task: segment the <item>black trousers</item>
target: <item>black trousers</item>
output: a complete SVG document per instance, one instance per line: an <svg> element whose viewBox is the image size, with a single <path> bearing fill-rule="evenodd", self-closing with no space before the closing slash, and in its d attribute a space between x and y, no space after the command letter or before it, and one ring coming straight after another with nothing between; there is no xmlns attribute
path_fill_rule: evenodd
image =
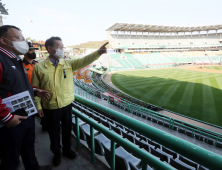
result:
<svg viewBox="0 0 222 170"><path fill-rule="evenodd" d="M43 126L41 127L46 127L45 116L44 116L42 117L41 118L40 124Z"/></svg>
<svg viewBox="0 0 222 170"><path fill-rule="evenodd" d="M37 160L35 156L35 149L34 145L35 139L35 127L34 116L32 116L25 120L24 120L18 125L14 127L9 128L5 127L0 128L0 148L1 152L0 155L1 163L0 170L16 170L19 164L19 156L21 155L24 166L26 170L37 170L39 167Z"/></svg>
<svg viewBox="0 0 222 170"><path fill-rule="evenodd" d="M72 105L70 104L62 108L53 110L43 109L44 114L48 131L51 143L50 148L53 153L57 153L60 152L61 147L60 142L60 123L61 121L62 129L62 139L63 151L67 151L71 149L71 137L72 119Z"/></svg>

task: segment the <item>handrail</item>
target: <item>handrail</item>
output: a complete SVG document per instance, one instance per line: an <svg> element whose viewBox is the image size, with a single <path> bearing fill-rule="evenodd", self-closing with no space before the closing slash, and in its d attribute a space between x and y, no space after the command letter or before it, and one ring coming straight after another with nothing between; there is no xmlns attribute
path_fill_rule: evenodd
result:
<svg viewBox="0 0 222 170"><path fill-rule="evenodd" d="M117 118L117 122L151 139L186 157L210 169L222 169L222 157L212 152L198 146L186 141L176 137L163 131L157 129L153 127L134 119L124 115L120 113L101 105L91 101L83 98L77 95L75 95L75 100L93 109L96 107Z"/></svg>
<svg viewBox="0 0 222 170"><path fill-rule="evenodd" d="M134 154L140 159L142 160L142 170L147 170L147 163L152 166L156 169L163 170L170 170L173 168L167 164L166 164L161 161L156 157L145 151L141 149L129 141L126 140L121 137L115 133L107 129L103 126L99 124L95 121L89 118L75 109L72 109L73 112L75 116L76 121L76 125L77 133L76 131L77 141L78 147L80 147L80 139L78 122L78 118L79 118L84 121L90 125L91 147L91 162L95 164L95 153L94 136L93 134L94 128L102 133L108 138L111 140L111 146L115 146L115 142L117 143ZM111 170L115 170L115 147L111 147Z"/></svg>

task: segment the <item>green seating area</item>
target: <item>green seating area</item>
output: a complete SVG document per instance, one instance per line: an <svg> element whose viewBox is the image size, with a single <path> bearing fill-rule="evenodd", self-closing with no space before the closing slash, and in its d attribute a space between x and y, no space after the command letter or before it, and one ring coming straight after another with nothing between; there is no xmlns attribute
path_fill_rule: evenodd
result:
<svg viewBox="0 0 222 170"><path fill-rule="evenodd" d="M219 61L220 60L220 56L209 56L209 59L212 61Z"/></svg>
<svg viewBox="0 0 222 170"><path fill-rule="evenodd" d="M142 65L138 65L135 61L134 63L133 59L128 59L128 61L135 67L140 66Z"/></svg>
<svg viewBox="0 0 222 170"><path fill-rule="evenodd" d="M133 66L129 63L127 59L122 59L122 60L125 64L126 65L128 66L126 67L132 68Z"/></svg>
<svg viewBox="0 0 222 170"><path fill-rule="evenodd" d="M114 59L120 59L120 54L110 54L111 58Z"/></svg>
<svg viewBox="0 0 222 170"><path fill-rule="evenodd" d="M133 58L133 55L129 53L123 53L121 54L127 58L127 59L132 58Z"/></svg>
<svg viewBox="0 0 222 170"><path fill-rule="evenodd" d="M193 61L187 57L178 57L173 56L169 57L166 57L176 63L192 63Z"/></svg>
<svg viewBox="0 0 222 170"><path fill-rule="evenodd" d="M128 68L126 64L120 59L117 59L115 60L125 68Z"/></svg>
<svg viewBox="0 0 222 170"><path fill-rule="evenodd" d="M172 53L172 56L171 54L165 55L165 53L155 52L153 52L149 54L134 54L128 53L114 54L110 54L112 60L114 60L120 64L119 66L114 65L113 64L111 68L120 69L127 69L136 68L134 69L142 68L145 66L150 66L146 68L150 68L169 67L176 65L174 64L183 63L218 63L222 60L221 56L194 56L185 56L182 52L180 56L179 51L178 54Z"/></svg>

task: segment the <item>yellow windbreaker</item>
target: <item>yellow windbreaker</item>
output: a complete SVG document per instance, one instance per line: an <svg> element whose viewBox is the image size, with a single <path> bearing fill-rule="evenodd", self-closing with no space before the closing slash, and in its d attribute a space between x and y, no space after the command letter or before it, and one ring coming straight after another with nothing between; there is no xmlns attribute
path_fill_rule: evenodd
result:
<svg viewBox="0 0 222 170"><path fill-rule="evenodd" d="M99 55L97 51L80 59L74 60L66 60L60 59L59 63L58 63L57 67L55 67L48 57L45 61L39 63L34 66L32 78L32 85L38 88L39 89L46 90L50 93L50 97L48 101L42 100L43 106L46 109L56 109L64 107L68 105L72 102L74 101L74 93L73 76L73 72L82 68L88 65L99 58L100 54ZM38 110L42 109L41 104L41 98L37 97L35 97L35 103ZM65 71L66 78L64 78L64 73Z"/></svg>

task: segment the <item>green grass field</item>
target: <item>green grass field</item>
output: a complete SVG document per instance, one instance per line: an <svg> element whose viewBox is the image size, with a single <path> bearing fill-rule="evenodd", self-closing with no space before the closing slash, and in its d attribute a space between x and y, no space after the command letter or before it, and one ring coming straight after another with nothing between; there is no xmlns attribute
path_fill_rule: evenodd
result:
<svg viewBox="0 0 222 170"><path fill-rule="evenodd" d="M111 78L113 84L121 90L130 95L137 98L149 103L159 106L163 106L167 109L187 116L207 122L217 125L222 126L222 73L212 73L193 71L183 69L179 68L172 68L170 69L140 70L126 71L113 74Z"/></svg>
<svg viewBox="0 0 222 170"><path fill-rule="evenodd" d="M222 70L222 66L209 66L204 68L217 70Z"/></svg>

